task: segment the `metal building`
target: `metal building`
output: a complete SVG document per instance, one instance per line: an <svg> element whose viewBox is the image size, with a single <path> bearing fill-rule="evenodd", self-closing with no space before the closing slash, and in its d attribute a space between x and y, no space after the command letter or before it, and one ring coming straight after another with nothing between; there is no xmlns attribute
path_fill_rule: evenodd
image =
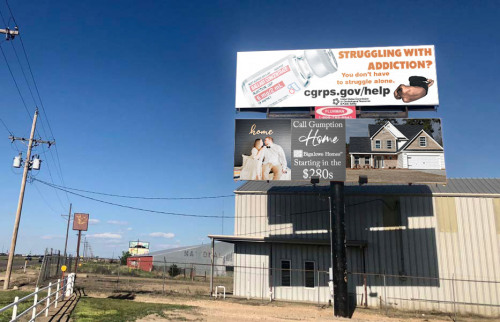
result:
<svg viewBox="0 0 500 322"><path fill-rule="evenodd" d="M168 265L175 264L182 269L190 270L193 267L196 275L204 275L209 276L210 272L211 256L211 248L210 244L189 246L152 252L147 255L153 257L153 266L157 269L162 269L165 261ZM214 262L214 275L219 276L225 276L228 271L232 271L233 265L233 259L234 245L229 243L219 242L215 243Z"/></svg>
<svg viewBox="0 0 500 322"><path fill-rule="evenodd" d="M470 313L492 316L500 316L500 179L449 179L447 185L367 185L363 186L345 185L346 214L345 218L348 270L348 283L352 306L386 306L399 309ZM325 303L329 301L328 270L330 266L328 186L275 181L277 182L247 182L235 191L235 232L233 236L211 235L213 239L234 243L234 295L239 296Z"/></svg>

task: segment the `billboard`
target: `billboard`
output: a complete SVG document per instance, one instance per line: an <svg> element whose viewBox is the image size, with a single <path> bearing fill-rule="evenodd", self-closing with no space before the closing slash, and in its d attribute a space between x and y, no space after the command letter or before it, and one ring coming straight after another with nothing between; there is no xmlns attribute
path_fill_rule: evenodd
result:
<svg viewBox="0 0 500 322"><path fill-rule="evenodd" d="M235 129L235 146L233 176L234 180L279 180L310 181L311 177L317 177L322 181L335 181L358 182L361 175L367 177L369 183L446 183L446 171L441 119L435 119L259 119L237 119Z"/></svg>
<svg viewBox="0 0 500 322"><path fill-rule="evenodd" d="M346 152L346 182L358 182L359 176L366 176L369 183L446 183L446 172L441 119L356 119L354 120L346 120L346 135L347 139Z"/></svg>
<svg viewBox="0 0 500 322"><path fill-rule="evenodd" d="M235 105L238 109L250 108L331 106L439 106L435 60L435 50L433 45L423 46L351 48L329 49L273 51L237 52L236 100Z"/></svg>
<svg viewBox="0 0 500 322"><path fill-rule="evenodd" d="M148 254L149 252L150 243L149 242L135 241L130 241L129 244L129 253L133 255L141 255Z"/></svg>
<svg viewBox="0 0 500 322"><path fill-rule="evenodd" d="M345 181L345 120L339 119L326 120L304 119L237 119L235 127L235 145L233 179L238 180L281 180L310 181L311 177L317 177L324 180L339 181Z"/></svg>
<svg viewBox="0 0 500 322"><path fill-rule="evenodd" d="M73 226L73 230L87 231L88 230L89 214L79 213L75 213L74 215Z"/></svg>

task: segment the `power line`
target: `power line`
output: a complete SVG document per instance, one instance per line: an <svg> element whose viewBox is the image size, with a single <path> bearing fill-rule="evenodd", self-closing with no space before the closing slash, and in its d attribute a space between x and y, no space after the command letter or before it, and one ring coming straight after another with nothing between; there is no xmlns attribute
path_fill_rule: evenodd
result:
<svg viewBox="0 0 500 322"><path fill-rule="evenodd" d="M208 218L223 218L219 215L212 216L208 215L201 215L189 214L169 212L148 209L119 204L94 198L76 193L68 190L63 189L51 184L37 179L32 180L37 181L43 184L62 191L84 198L98 202L119 207L146 212L162 214L185 217Z"/></svg>
<svg viewBox="0 0 500 322"><path fill-rule="evenodd" d="M53 184L54 187L75 191L84 192L94 194L114 197L134 199L153 200L193 200L208 199L212 199L225 198L234 197L234 195L207 196L195 197L153 197L137 196L123 195L91 191L87 190L68 187ZM49 183L38 180L42 183L48 184Z"/></svg>
<svg viewBox="0 0 500 322"><path fill-rule="evenodd" d="M31 115L24 99L21 92L17 82L15 79L14 75L11 68L4 51L0 42L0 50L3 56L9 71L13 81L15 85L22 102L25 109L27 113L29 119L32 120Z"/></svg>
<svg viewBox="0 0 500 322"><path fill-rule="evenodd" d="M51 136L54 141L55 139L54 135L39 91L37 83L32 70L24 43L21 34L19 34L19 38L26 61L37 95L43 113L45 117L44 121L46 122ZM55 149L56 159L51 150L49 150L52 160L56 167L56 172L64 186L65 184L64 177L62 173L62 169L57 145L56 144ZM14 44L12 44L13 49L21 68L21 70L28 86L29 90L36 107L37 104L30 86L18 55L16 50ZM10 6L7 0L5 0L6 4L10 13L10 17L13 21L17 28L18 26L17 22ZM45 130L44 122L40 122L42 126L42 131L44 132L44 136L48 137L47 133ZM69 203L72 203L69 199L67 192L66 197ZM49 164L47 162L47 167L50 168ZM54 184L54 182L51 174L51 179Z"/></svg>
<svg viewBox="0 0 500 322"><path fill-rule="evenodd" d="M0 120L0 121L3 125L9 134L13 136L13 134L9 129L5 123L2 119L1 117Z"/></svg>
<svg viewBox="0 0 500 322"><path fill-rule="evenodd" d="M53 178L50 168L49 163L47 163L47 168L49 175L50 181L51 179L52 184L55 184ZM56 196L60 203L62 208L64 209L65 208L59 195L56 190ZM44 146L42 144L42 150L45 155L46 153ZM50 152L50 147L49 150Z"/></svg>
<svg viewBox="0 0 500 322"><path fill-rule="evenodd" d="M4 127L10 135L10 136L14 136L13 132L11 131L10 130L5 123L2 118L0 118L0 122L2 123ZM11 146L14 145L18 153L20 153L20 151L17 145L17 141L13 141L15 142L11 143Z"/></svg>
<svg viewBox="0 0 500 322"><path fill-rule="evenodd" d="M248 218L269 217L267 216L246 216L230 217L219 215L210 216L208 215L203 215L185 214L169 212L148 209L130 206L111 202L87 196L67 190L57 186L41 180L34 178L33 177L33 181L37 181L54 189L57 189L84 198L98 202L120 207L125 208L147 212L165 214L170 215L190 217L213 218L236 219ZM274 215L276 217L289 217L299 215L323 212L327 211L327 209L320 209L322 210L307 211L295 213L281 214Z"/></svg>
<svg viewBox="0 0 500 322"><path fill-rule="evenodd" d="M41 198L48 207L55 213L59 215L59 212L58 212L51 206L43 195L38 187L39 186L34 185Z"/></svg>
<svg viewBox="0 0 500 322"><path fill-rule="evenodd" d="M22 94L19 87L12 70L4 51L3 48L0 42L0 50L5 61L13 81L15 85L22 102L30 120L32 120L29 110ZM50 169L49 163L47 163L47 167L51 181L54 182ZM56 191L56 195L60 201L60 198ZM55 163L55 159L53 158L54 163ZM43 128L43 124L42 122L42 126ZM62 202L61 200L61 204L62 206ZM64 205L63 208L65 208Z"/></svg>
<svg viewBox="0 0 500 322"><path fill-rule="evenodd" d="M52 128L50 124L49 119L44 106L43 101L40 94L37 83L32 70L24 43L20 33L19 38L22 48L28 67L40 104L42 110L45 117L45 123L46 121L51 136L54 141L55 137L53 133ZM63 185L66 185L62 171L60 159L57 145L55 145L55 152L57 160L56 168L56 172L59 176ZM7 0L6 0L6 4L9 10L11 16L16 26L18 26L17 22L13 13ZM53 155L51 150L50 152L51 156L55 164L56 163ZM45 131L43 123L41 121L43 130ZM68 195L66 194L69 203L70 201Z"/></svg>

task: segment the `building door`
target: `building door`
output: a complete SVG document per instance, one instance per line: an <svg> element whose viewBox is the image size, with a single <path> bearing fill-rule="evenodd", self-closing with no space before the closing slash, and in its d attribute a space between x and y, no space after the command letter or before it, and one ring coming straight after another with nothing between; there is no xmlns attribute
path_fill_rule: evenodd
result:
<svg viewBox="0 0 500 322"><path fill-rule="evenodd" d="M383 156L375 156L375 163L374 167L377 168L383 168L384 164L383 166L383 160L384 162Z"/></svg>

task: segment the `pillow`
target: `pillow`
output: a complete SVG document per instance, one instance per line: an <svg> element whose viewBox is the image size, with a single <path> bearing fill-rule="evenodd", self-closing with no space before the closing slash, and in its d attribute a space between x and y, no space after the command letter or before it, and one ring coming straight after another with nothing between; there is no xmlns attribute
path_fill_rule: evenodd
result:
<svg viewBox="0 0 500 322"><path fill-rule="evenodd" d="M242 160L243 158L242 165L242 169L245 168L247 162L249 157L251 156L243 155L242 156Z"/></svg>

